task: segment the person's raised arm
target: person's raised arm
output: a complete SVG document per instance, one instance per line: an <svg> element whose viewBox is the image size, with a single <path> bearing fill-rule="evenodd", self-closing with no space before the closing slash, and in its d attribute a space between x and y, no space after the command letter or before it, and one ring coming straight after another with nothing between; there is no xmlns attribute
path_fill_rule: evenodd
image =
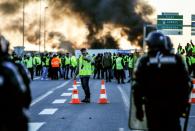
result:
<svg viewBox="0 0 195 131"><path fill-rule="evenodd" d="M192 41L191 39L190 41L191 45L194 46L193 42Z"/></svg>

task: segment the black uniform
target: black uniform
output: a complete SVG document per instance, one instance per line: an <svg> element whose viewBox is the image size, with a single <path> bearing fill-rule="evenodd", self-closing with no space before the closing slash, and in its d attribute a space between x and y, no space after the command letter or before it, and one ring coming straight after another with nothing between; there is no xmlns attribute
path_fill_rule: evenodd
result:
<svg viewBox="0 0 195 131"><path fill-rule="evenodd" d="M169 53L154 52L144 56L139 59L134 71L133 76L132 88L134 95L134 100L137 110L136 114L138 119L143 119L143 111L142 107L145 106L145 111L148 124L149 131L181 131L180 123L179 119L181 115L185 110L188 103L191 86L191 81L185 65L182 60L180 56Z"/></svg>
<svg viewBox="0 0 195 131"><path fill-rule="evenodd" d="M22 76L23 75L25 76L24 70L18 66L17 66L10 62L0 60L0 97L0 102L1 106L0 111L0 131L27 131L28 129L28 120L24 112L23 112L26 107L26 110L29 106L31 101L30 90L26 85L30 85L28 80L24 82Z"/></svg>

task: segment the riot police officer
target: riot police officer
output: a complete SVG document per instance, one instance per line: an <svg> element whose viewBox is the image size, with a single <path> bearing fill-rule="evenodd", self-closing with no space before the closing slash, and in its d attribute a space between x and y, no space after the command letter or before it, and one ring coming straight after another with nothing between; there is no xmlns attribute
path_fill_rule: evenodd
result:
<svg viewBox="0 0 195 131"><path fill-rule="evenodd" d="M26 77L23 69L11 62L9 59L8 51L9 43L3 36L0 36L0 87L0 102L1 106L0 111L0 130L3 131L27 131L28 129L28 120L24 112L25 109L28 109L29 105L30 105L31 97L29 93L28 81L23 80L23 77Z"/></svg>
<svg viewBox="0 0 195 131"><path fill-rule="evenodd" d="M188 99L192 85L189 76L188 72L184 63L182 60L181 56L171 53L170 45L167 41L166 36L159 32L151 32L146 39L146 44L148 47L148 53L140 58L137 63L133 73L132 89L133 91L134 101L136 108L136 117L141 121L143 120L144 112L143 107L145 107L145 111L147 122L147 124L149 131L168 131L166 130L175 131L181 131L180 118L185 111L188 104Z"/></svg>

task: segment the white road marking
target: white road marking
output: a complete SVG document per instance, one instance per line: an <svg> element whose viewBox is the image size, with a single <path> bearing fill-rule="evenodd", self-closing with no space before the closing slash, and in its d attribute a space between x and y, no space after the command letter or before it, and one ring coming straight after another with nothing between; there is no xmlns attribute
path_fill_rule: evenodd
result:
<svg viewBox="0 0 195 131"><path fill-rule="evenodd" d="M120 88L122 87L118 85L117 87L119 90L121 94L124 104L126 108L125 108L127 115L129 113L129 109L130 105L129 98L122 88Z"/></svg>
<svg viewBox="0 0 195 131"><path fill-rule="evenodd" d="M44 109L38 114L41 115L52 115L59 109L55 108L47 108L49 109Z"/></svg>
<svg viewBox="0 0 195 131"><path fill-rule="evenodd" d="M42 77L35 77L34 80L40 79Z"/></svg>
<svg viewBox="0 0 195 131"><path fill-rule="evenodd" d="M73 94L71 93L65 93L61 94L61 96L71 96Z"/></svg>
<svg viewBox="0 0 195 131"><path fill-rule="evenodd" d="M69 80L56 87L47 92L41 96L37 98L32 102L30 106L32 106L39 102L51 94L56 90L63 87L69 83L71 81Z"/></svg>
<svg viewBox="0 0 195 131"><path fill-rule="evenodd" d="M69 80L60 85L53 89L55 89L55 90L63 87L69 83L71 81Z"/></svg>
<svg viewBox="0 0 195 131"><path fill-rule="evenodd" d="M189 118L195 118L195 116L189 116Z"/></svg>
<svg viewBox="0 0 195 131"><path fill-rule="evenodd" d="M64 99L57 99L52 102L54 104L62 104L66 102L68 100Z"/></svg>
<svg viewBox="0 0 195 131"><path fill-rule="evenodd" d="M82 83L79 81L77 82L75 83Z"/></svg>
<svg viewBox="0 0 195 131"><path fill-rule="evenodd" d="M30 106L33 106L34 105L48 96L54 92L52 91L48 91L48 92L34 100L31 104Z"/></svg>
<svg viewBox="0 0 195 131"><path fill-rule="evenodd" d="M68 91L71 91L75 88L68 88Z"/></svg>
<svg viewBox="0 0 195 131"><path fill-rule="evenodd" d="M33 122L28 124L29 128L29 131L37 131L46 123L44 122Z"/></svg>
<svg viewBox="0 0 195 131"><path fill-rule="evenodd" d="M124 128L119 128L119 131L124 131Z"/></svg>

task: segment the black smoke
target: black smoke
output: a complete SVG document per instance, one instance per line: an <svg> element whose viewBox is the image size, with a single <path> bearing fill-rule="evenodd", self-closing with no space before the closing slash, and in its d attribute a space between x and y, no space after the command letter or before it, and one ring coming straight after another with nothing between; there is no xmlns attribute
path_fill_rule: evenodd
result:
<svg viewBox="0 0 195 131"><path fill-rule="evenodd" d="M17 1L6 1L2 3L0 3L0 12L2 12L2 13L7 15L11 15L15 13L19 10L20 6L20 3Z"/></svg>
<svg viewBox="0 0 195 131"><path fill-rule="evenodd" d="M12 15L19 12L20 9L23 8L23 4L26 5L30 2L34 2L38 0L1 0L0 3L0 12L4 15Z"/></svg>
<svg viewBox="0 0 195 131"><path fill-rule="evenodd" d="M59 32L50 32L48 36L48 41L51 40L55 39L58 40L58 44L57 42L58 45L55 44L57 43L52 43L53 47L60 49L62 48L67 50L71 52L73 52L73 46L74 44L67 40L63 34Z"/></svg>
<svg viewBox="0 0 195 131"><path fill-rule="evenodd" d="M100 39L94 38L94 39L91 44L91 48L94 49L118 49L119 47L117 43L117 41L115 41L113 37L109 34Z"/></svg>
<svg viewBox="0 0 195 131"><path fill-rule="evenodd" d="M118 27L122 27L124 33L128 36L129 40L133 43L138 40L141 41L142 35L142 28L144 23L150 23L150 21L145 18L153 13L153 8L149 5L143 0L46 0L50 3L48 6L51 13L48 17L52 17L55 22L63 20L65 15L71 15L77 16L82 19L88 28L89 32L88 38L88 42L89 46L93 48L96 47L100 48L104 48L104 46L108 48L118 48L117 41L116 43L115 39L111 37L113 36L107 35L102 38L97 39L96 36L98 33L102 31L104 24L112 24ZM29 3L40 2L40 0L0 0L0 13L4 16L13 16L17 13L21 13L22 18L22 13L20 12L23 6L23 2L25 2L26 8ZM39 21L33 21L32 23L25 26L25 33L26 39L31 43L38 43L40 34L38 29L39 27ZM50 31L47 42L48 41L56 36L59 41L59 47L65 43L65 45L71 45L67 48L73 48L75 43L68 42L70 41L64 37L62 33L56 32L52 32ZM13 25L7 25L7 30L12 31L18 31L22 33L22 19L18 17L18 21L14 22L12 21ZM140 12L136 12L138 4L140 8ZM38 20L35 16L31 16L33 17Z"/></svg>
<svg viewBox="0 0 195 131"><path fill-rule="evenodd" d="M143 32L142 28L144 23L148 23L151 22L143 18L146 17L152 14L153 10L151 6L146 3L147 2L136 0L51 0L49 5L53 6L53 12L52 16L53 16L57 19L63 18L63 14L72 14L70 13L79 15L85 22L88 27L89 32L88 39L90 44L96 43L97 46L97 44L95 39L95 35L103 29L103 24L108 23L127 28L129 29L125 31L129 37L129 40L133 42L139 39ZM139 4L140 10L141 11L137 12L136 13L136 8Z"/></svg>

